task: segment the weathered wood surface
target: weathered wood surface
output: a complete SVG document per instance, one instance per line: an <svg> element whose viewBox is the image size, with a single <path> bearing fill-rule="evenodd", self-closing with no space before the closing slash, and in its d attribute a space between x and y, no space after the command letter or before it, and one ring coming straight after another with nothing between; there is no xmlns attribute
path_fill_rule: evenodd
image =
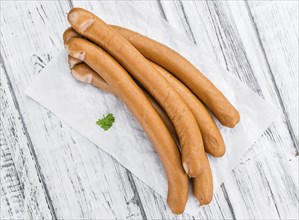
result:
<svg viewBox="0 0 299 220"><path fill-rule="evenodd" d="M1 2L1 62L4 67L1 71L1 219L34 218L66 218L139 219L143 218L156 219L166 218L181 219L193 217L187 215L175 216L170 213L166 205L160 197L105 153L72 130L54 115L25 96L23 92L33 78L50 60L53 55L63 47L61 36L63 30L67 27L66 14L72 6L82 6L95 12L106 2L83 1L29 1L27 2ZM201 50L205 50L217 61L238 77L262 97L276 105L281 111L276 120L245 156L216 194L212 204L202 208L196 219L226 219L230 218L245 219L275 219L298 218L298 54L298 2L264 2L160 1L148 1L133 3L137 6L153 11L153 16L161 15L178 29L185 33Z"/></svg>
<svg viewBox="0 0 299 220"><path fill-rule="evenodd" d="M18 111L18 107L9 81L8 81L6 73L1 64L1 71L0 75L1 81L0 87L1 95L1 135L0 139L1 151L1 219L11 218L9 219L30 218L38 219L41 217L51 218L51 203L43 184L39 168L36 163L36 157L32 151L32 144L28 135L26 128L23 124L22 117Z"/></svg>

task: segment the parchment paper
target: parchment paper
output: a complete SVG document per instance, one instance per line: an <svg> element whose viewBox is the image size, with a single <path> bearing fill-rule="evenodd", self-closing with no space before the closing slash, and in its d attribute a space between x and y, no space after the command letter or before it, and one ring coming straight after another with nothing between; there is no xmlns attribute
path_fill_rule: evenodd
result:
<svg viewBox="0 0 299 220"><path fill-rule="evenodd" d="M119 99L115 97L89 85L78 82L71 75L67 61L67 54L63 48L61 52L54 58L34 80L28 88L25 93L39 103L51 111L77 131L113 157L141 180L164 198L167 196L167 180L159 158L141 127ZM231 74L210 59L209 55L202 52L183 35L176 30L160 17L156 17L147 11L143 11L125 2L106 2L97 15L108 23L120 25L132 29L157 40L171 47L184 56L203 72L225 95L241 113L241 122L233 129L225 128L219 125L227 147L227 153L221 158L215 158L209 157L213 173L215 192L230 173L241 157L262 134L272 121L277 109L262 99ZM111 129L104 132L95 122L106 113L113 113L116 119L115 123ZM195 214L199 211L198 203L190 191L189 199L185 211L191 214Z"/></svg>

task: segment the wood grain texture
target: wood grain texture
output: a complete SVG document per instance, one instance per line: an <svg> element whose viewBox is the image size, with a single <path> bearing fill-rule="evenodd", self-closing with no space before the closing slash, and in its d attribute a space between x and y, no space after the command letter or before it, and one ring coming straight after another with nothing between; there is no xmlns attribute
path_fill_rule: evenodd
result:
<svg viewBox="0 0 299 220"><path fill-rule="evenodd" d="M23 125L22 118L18 111L18 107L13 92L10 87L10 83L7 78L1 62L0 71L0 77L1 81L0 85L1 97L0 101L1 111L0 128L1 134L0 138L1 154L1 201L1 219L48 219L53 217L52 209L52 205L44 186L41 182L42 179L38 165L36 164L35 157L32 153L30 140L27 135L26 129Z"/></svg>
<svg viewBox="0 0 299 220"><path fill-rule="evenodd" d="M54 115L25 96L23 92L30 82L50 60L57 51L63 48L61 36L67 25L66 14L73 5L87 8L95 12L106 2L89 1L55 1L1 2L1 28L1 55L6 72L1 72L1 167L1 206L1 219L31 218L96 219L191 219L254 219L294 219L298 218L298 137L298 101L298 62L298 30L296 26L298 19L298 3L260 2L166 1L149 1L133 2L137 6L153 11L153 17L159 14L181 31L202 50L210 54L212 58L225 67L262 97L280 108L281 113L277 119L244 157L216 194L211 204L202 208L198 216L181 215L177 216L172 215L161 197L149 188L104 152L71 129ZM51 204L47 206L47 190ZM25 124L27 136L23 133ZM32 159L32 150L36 158ZM27 145L32 143L32 149ZM40 169L35 169L35 163Z"/></svg>
<svg viewBox="0 0 299 220"><path fill-rule="evenodd" d="M280 107L284 114L287 125L293 140L297 147L297 152L299 152L299 148L298 137L299 133L298 126L298 107L299 93L298 86L299 82L298 77L298 53L298 25L299 21L298 19L299 1L276 1L270 4L270 2L253 2L249 1L248 3L249 13L253 20L253 24L257 33L259 36L262 50L265 55L267 63L269 67L269 73L275 83L273 86L280 102Z"/></svg>

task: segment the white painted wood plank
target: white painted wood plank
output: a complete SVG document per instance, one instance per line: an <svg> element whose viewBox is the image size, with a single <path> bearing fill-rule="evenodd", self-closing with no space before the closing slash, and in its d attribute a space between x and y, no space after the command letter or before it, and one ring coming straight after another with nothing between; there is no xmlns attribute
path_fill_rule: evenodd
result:
<svg viewBox="0 0 299 220"><path fill-rule="evenodd" d="M66 14L70 9L69 3L65 1L61 2L56 1L38 2L30 1L26 2L3 2L5 9L1 14L1 51L6 69L14 91L30 136L40 166L43 173L45 183L48 189L57 218L77 219L82 218L90 219L99 217L105 219L118 218L123 219L127 218L140 219L144 215L138 195L134 187L134 182L131 178L131 174L104 152L71 129L54 115L24 95L23 91L34 77L46 64L57 51L63 49L62 34L67 25Z"/></svg>
<svg viewBox="0 0 299 220"><path fill-rule="evenodd" d="M254 30L244 2L186 2L162 2L166 17L168 21L187 34L189 38L197 43L200 49L210 52L211 57L215 59L246 83L255 91L269 101L279 106L279 100L274 88L272 79L268 73L268 67L257 37ZM225 184L237 218L264 218L268 217L277 218L297 217L298 201L297 192L298 188L296 171L298 167L295 162L289 165L286 161L291 160L299 161L295 156L295 147L288 132L286 124L282 120L276 122L268 131L272 135L266 135L259 139L248 157L255 163L249 163L245 173L243 170L233 175L232 179ZM281 159L279 163L271 163L268 161L273 161L273 155ZM287 176L286 182L281 182L281 175ZM260 155L260 148L264 150L263 152L269 152ZM270 182L270 185L262 184L263 181ZM247 191L244 191L244 186L248 186ZM276 140L272 136L279 136ZM174 16L179 13L181 17ZM236 188L239 188L239 192L236 192ZM235 171L241 167L238 166ZM282 198L280 201L276 198ZM178 13L173 11L178 10ZM261 158L261 160L254 159Z"/></svg>
<svg viewBox="0 0 299 220"><path fill-rule="evenodd" d="M34 157L31 153L29 147L31 143L27 138L25 129L22 124L21 118L18 111L11 89L4 70L2 64L0 66L0 104L1 108L0 129L1 172L0 177L1 181L1 198L0 202L1 206L1 219L52 219L50 204L39 174L39 171L35 162Z"/></svg>
<svg viewBox="0 0 299 220"><path fill-rule="evenodd" d="M299 83L298 76L298 53L298 25L299 21L298 19L299 1L277 1L271 2L248 1L250 16L252 16L256 30L259 35L263 50L266 55L270 68L271 73L273 76L273 80L275 80L277 89L281 97L282 102L282 109L287 116L286 120L291 131L298 144L298 137L299 133L298 124L299 123L298 116L298 108L299 92L298 87Z"/></svg>
<svg viewBox="0 0 299 220"><path fill-rule="evenodd" d="M289 133L284 131L278 133L277 129L282 126L280 122L274 123L256 143L253 147L243 158L239 166L234 169L233 176L225 183L228 193L233 196L230 196L233 207L235 207L236 216L240 217L244 215L245 210L250 218L275 219L279 218L284 219L292 219L298 217L298 185L297 181L298 174L293 175L298 169L298 159L284 150L281 146L292 146L292 142L289 138L284 139ZM235 194L237 190L241 194L241 198ZM273 150L274 147L278 150ZM295 162L291 162L293 159Z"/></svg>

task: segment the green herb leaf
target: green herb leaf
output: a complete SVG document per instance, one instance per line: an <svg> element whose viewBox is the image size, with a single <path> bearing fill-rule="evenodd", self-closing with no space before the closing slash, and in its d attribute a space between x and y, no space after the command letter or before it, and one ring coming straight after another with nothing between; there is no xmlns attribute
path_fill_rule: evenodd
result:
<svg viewBox="0 0 299 220"><path fill-rule="evenodd" d="M109 113L109 114L105 116L104 114L102 119L97 119L99 120L95 123L98 125L104 130L106 131L110 128L111 128L114 122L115 122L115 118L112 113Z"/></svg>

